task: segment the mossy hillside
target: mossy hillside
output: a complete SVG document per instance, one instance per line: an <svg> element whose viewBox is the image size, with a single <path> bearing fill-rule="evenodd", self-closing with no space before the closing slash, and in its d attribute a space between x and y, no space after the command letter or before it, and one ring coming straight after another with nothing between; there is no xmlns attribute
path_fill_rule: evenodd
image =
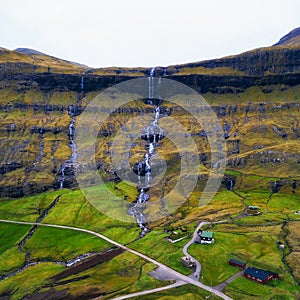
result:
<svg viewBox="0 0 300 300"><path fill-rule="evenodd" d="M87 67L80 66L70 62L47 55L39 54L30 55L13 51L7 49L1 48L0 55L0 63L3 67L4 70L8 70L11 72L37 72L39 73L48 72L48 68L51 68L51 71L61 73L81 73L85 71Z"/></svg>
<svg viewBox="0 0 300 300"><path fill-rule="evenodd" d="M1 154L2 166L4 165L6 170L2 175L0 179L3 187L16 185L20 186L24 186L28 184L39 185L43 191L43 186L51 187L57 179L56 178L57 173L61 166L71 155L71 150L69 146L68 127L71 120L67 112L60 114L58 112L44 113L40 111L36 112L32 109L15 109L1 113L1 137L0 142L2 151ZM16 169L10 167L10 164L16 164Z"/></svg>
<svg viewBox="0 0 300 300"><path fill-rule="evenodd" d="M213 94L209 93L204 96L212 106L223 127L229 126L227 144L230 170L238 170L243 173L266 176L270 173L279 178L284 174L295 177L299 170L295 168L298 157L298 147L297 138L299 134L299 130L297 122L299 111L297 104L299 91L299 86L274 85L266 87L262 86L251 87L244 92L238 93ZM1 90L0 98L6 103L22 105L17 109L11 108L1 113L1 119L2 129L1 133L4 153L11 147L13 151L14 161L21 161L26 167L6 173L2 182L3 186L14 186L14 178L19 179L20 184L32 183L34 186L43 185L47 188L54 186L58 176L58 171L62 163L67 160L71 153L67 134L70 118L67 113L68 105L87 105L97 93L93 92L83 95L69 91L51 91L45 93L38 89L30 89L21 93L17 93L7 87ZM152 113L152 107L136 100L121 108L121 111L107 119L100 129L99 143L97 147L97 158L102 166L102 173L112 168L109 153L110 149L108 145L115 137L114 133L129 120L144 113ZM173 118L179 121L193 136L199 152L204 152L209 161L210 148L205 138L196 136L202 130L201 125L177 107L167 102L162 102L162 108ZM42 127L47 130L43 137L44 147L44 153L39 163L35 164L35 170L29 168L34 164L39 154L39 135L31 134L29 129ZM171 143L164 139L159 147L160 153L169 163L176 156L176 152ZM131 164L139 160L142 154L143 144L132 149ZM102 110L109 108L115 95L112 94L101 101ZM240 153L236 155L230 153L230 149L235 147L235 140L239 140ZM55 110L44 112L33 107L40 104L44 105L42 109L49 105ZM113 136L103 137L100 131L112 133ZM11 159L5 155L1 161L10 163ZM98 124L90 124L91 129L99 130ZM7 131L10 126L17 126L8 135ZM133 95L124 94L124 99L130 100ZM27 142L32 139L24 149L23 144ZM188 102L190 96L185 96ZM37 172L43 173L38 177Z"/></svg>
<svg viewBox="0 0 300 300"><path fill-rule="evenodd" d="M220 116L220 120L222 124L232 124L230 131L231 137L227 141L234 141L238 137L240 140L240 154L229 157L229 161L243 161L237 166L229 164L228 168L232 170L238 170L243 173L266 175L271 172L276 177L280 177L284 174L297 175L297 168L294 167L297 160L297 125L295 121L297 118L297 110L287 106L275 110L270 106L266 106L264 115L258 110L259 106L250 108L246 121L244 116L246 108L238 108L237 112ZM61 117L58 112L54 112L44 118L45 115L41 114L34 115L32 110L28 117L24 120L27 130L35 126L43 126L50 131L45 133L43 137L44 145L44 155L47 161L41 160L41 169L47 172L48 169L55 170L69 157L71 153L68 143L68 136L64 135L68 128L69 117L66 113ZM97 151L98 159L105 162L105 168L109 168L110 163L109 148L107 145L115 136L105 138L100 136ZM39 152L38 146L39 138L38 134L31 137L36 140L27 145L24 152L18 153L16 159L21 156L28 163L35 160ZM3 120L5 131L7 125L17 123L21 130L23 126L22 121L28 111L17 111L10 114L9 118L3 114ZM163 140L158 150L162 156L171 162L176 154L175 148L173 154L170 150L173 145L166 140ZM8 134L2 131L3 138L6 137L3 141L8 149L15 145L21 141L20 137L17 132L11 132L7 141ZM104 130L109 128L113 131L120 127L127 119L131 117L131 113L124 112L125 116L118 120L111 120L104 125ZM185 118L178 113L170 114L177 118L192 133L201 130L201 127L193 126L191 120ZM200 152L204 152L209 156L209 146L202 137L194 137L197 145ZM133 163L139 159L144 145L142 144L137 148L132 148L133 155L131 159ZM49 171L48 175L41 176L40 184L44 179L49 183L55 179ZM12 173L23 180L26 175L25 170L17 170ZM56 130L62 128L64 133L59 133L51 135L51 130ZM282 138L279 128L287 135L286 139ZM35 178L36 172L33 172L31 178ZM261 162L266 157L269 161ZM29 136L25 129L25 137ZM232 144L228 143L228 150ZM20 151L22 151L22 145L20 145ZM5 180L9 184L9 178ZM167 153L163 149L168 149ZM294 116L290 119L291 114Z"/></svg>
<svg viewBox="0 0 300 300"><path fill-rule="evenodd" d="M91 73L97 75L112 75L119 76L117 75L135 76L133 77L141 76L145 76L145 72L149 69L140 67L141 68L128 68L112 67L108 67L106 68L102 68L91 70Z"/></svg>
<svg viewBox="0 0 300 300"><path fill-rule="evenodd" d="M285 258L287 263L289 267L292 271L292 273L295 278L297 282L300 282L300 267L299 269L300 263L299 265L300 251L299 242L300 238L299 233L300 223L298 222L290 222L290 223L283 227L284 234L283 235L286 239L286 243L290 251L286 252L286 256Z"/></svg>
<svg viewBox="0 0 300 300"><path fill-rule="evenodd" d="M270 105L266 105L266 109L262 115L259 104L252 106L248 113L248 117L250 125L244 121L246 112L246 107L237 107L237 111L229 114L230 108L225 106L225 113L219 117L222 123L236 124L231 133L233 137L227 140L234 138L234 133L238 132L241 141L240 154L230 154L228 161L227 172L235 181L235 189L243 190L244 188L250 190L261 189L267 191L266 199L271 193L271 187L274 182L282 180L283 184L282 190L286 193L292 193L292 184L294 179L297 179L298 170L296 166L298 148L297 137L295 133L291 128L295 128L291 122L289 126L285 126L285 123L289 124L289 113L296 111L284 105L282 107L274 109ZM177 179L173 174L177 171L174 157L176 150L168 140L165 139L160 142L157 152L166 159L169 167L168 174L162 181L164 184L153 187L150 192L153 200L161 198L161 192L164 186L173 187L172 182L176 183ZM196 219L200 217L209 215L212 220L218 219L228 216L238 214L245 205L234 207L230 210L224 204L226 209L222 210L207 206L204 211L200 210L192 210L191 215ZM142 158L145 151L143 141L132 148L131 164ZM257 219L258 223L262 217L264 223L270 220L277 221L283 220L275 211L268 215L268 217L262 216ZM178 112L170 115L175 117L183 123L192 132L189 118L184 119L180 113ZM201 193L200 186L191 197L190 199L195 199L197 203ZM282 126L288 137L284 139L279 133L277 128ZM189 216L188 209L179 213L181 217ZM199 140L198 144L204 151L206 144ZM296 207L292 207L289 211L289 215L292 217ZM252 127L256 128L251 138L248 138ZM106 156L106 164L110 164L109 158ZM259 139L265 143L260 146ZM110 151L108 146L105 151ZM242 137L244 133L248 137ZM297 117L297 110L294 116ZM109 137L105 139L109 141Z"/></svg>
<svg viewBox="0 0 300 300"><path fill-rule="evenodd" d="M15 106L24 106L24 108L33 108L30 106L36 105L41 111L48 105L58 106L67 108L68 105L73 105L77 104L82 105L81 99L84 96L79 97L77 93L73 91L63 91L51 90L47 92L43 91L37 87L29 89L24 90L20 89L17 83L13 82L5 83L5 81L1 81L2 85L0 95L0 105L7 106L12 108Z"/></svg>
<svg viewBox="0 0 300 300"><path fill-rule="evenodd" d="M224 67L208 68L201 66L197 67L188 67L180 68L179 72L175 74L179 76L182 75L198 74L203 75L227 76L230 75L237 75L242 76L246 75L246 73L233 68L228 67Z"/></svg>
<svg viewBox="0 0 300 300"><path fill-rule="evenodd" d="M1 276L10 272L16 271L17 270L25 264L25 254L20 252L17 248L17 246L15 245L0 255L0 272ZM2 236L1 239L2 241Z"/></svg>
<svg viewBox="0 0 300 300"><path fill-rule="evenodd" d="M182 72L185 74L190 74L192 73L201 74L228 75L235 74L253 76L260 76L265 75L298 72L297 67L299 63L297 57L300 50L299 44L297 45L282 45L274 47L268 47L255 49L236 55L228 56L223 58L192 63L181 65L176 65L168 67L169 72L178 75Z"/></svg>

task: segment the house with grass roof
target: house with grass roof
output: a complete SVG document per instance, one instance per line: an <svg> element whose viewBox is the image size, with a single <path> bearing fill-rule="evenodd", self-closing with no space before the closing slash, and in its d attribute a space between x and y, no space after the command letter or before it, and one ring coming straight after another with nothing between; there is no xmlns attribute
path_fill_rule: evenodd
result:
<svg viewBox="0 0 300 300"><path fill-rule="evenodd" d="M215 240L214 239L214 233L209 231L204 231L200 230L198 233L198 236L196 240L195 239L195 243L202 244L213 244Z"/></svg>
<svg viewBox="0 0 300 300"><path fill-rule="evenodd" d="M258 207L256 206L251 205L247 207L246 214L249 216L256 216L261 214L261 213Z"/></svg>

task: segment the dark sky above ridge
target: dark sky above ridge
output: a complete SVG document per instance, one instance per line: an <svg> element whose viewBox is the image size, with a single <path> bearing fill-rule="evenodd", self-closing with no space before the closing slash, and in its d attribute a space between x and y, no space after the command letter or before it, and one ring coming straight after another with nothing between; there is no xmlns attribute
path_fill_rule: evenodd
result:
<svg viewBox="0 0 300 300"><path fill-rule="evenodd" d="M135 67L140 66L147 67L191 62L220 57L238 53L259 47L273 45L283 36L296 27L300 26L300 0L294 0L208 0L180 0L112 0L108 1L88 0L83 1L61 0L32 0L22 1L2 1L0 13L0 46L10 49L21 47L32 48L57 57L88 65L92 67L121 66Z"/></svg>

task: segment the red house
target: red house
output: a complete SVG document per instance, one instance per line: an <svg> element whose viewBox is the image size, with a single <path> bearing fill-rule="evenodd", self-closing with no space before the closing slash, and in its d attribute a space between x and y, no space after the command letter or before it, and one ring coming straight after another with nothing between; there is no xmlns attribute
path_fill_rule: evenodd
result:
<svg viewBox="0 0 300 300"><path fill-rule="evenodd" d="M229 261L228 261L230 265L237 267L241 269L245 269L246 267L246 263L238 261L233 259L229 259Z"/></svg>
<svg viewBox="0 0 300 300"><path fill-rule="evenodd" d="M253 267L248 267L245 271L243 276L249 279L260 283L265 284L271 280L271 279L275 279L279 278L279 275L275 273L265 270L258 269Z"/></svg>

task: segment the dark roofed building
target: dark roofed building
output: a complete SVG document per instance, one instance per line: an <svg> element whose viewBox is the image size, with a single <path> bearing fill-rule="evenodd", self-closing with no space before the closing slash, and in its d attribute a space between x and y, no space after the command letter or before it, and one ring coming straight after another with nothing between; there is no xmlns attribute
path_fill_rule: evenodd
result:
<svg viewBox="0 0 300 300"><path fill-rule="evenodd" d="M244 275L244 277L255 281L260 283L265 284L272 279L276 279L279 278L279 275L275 273L266 270L258 269L253 267L249 267L245 270Z"/></svg>
<svg viewBox="0 0 300 300"><path fill-rule="evenodd" d="M246 267L246 263L238 261L233 259L229 259L229 261L228 261L230 265L238 267L242 269L245 269Z"/></svg>

